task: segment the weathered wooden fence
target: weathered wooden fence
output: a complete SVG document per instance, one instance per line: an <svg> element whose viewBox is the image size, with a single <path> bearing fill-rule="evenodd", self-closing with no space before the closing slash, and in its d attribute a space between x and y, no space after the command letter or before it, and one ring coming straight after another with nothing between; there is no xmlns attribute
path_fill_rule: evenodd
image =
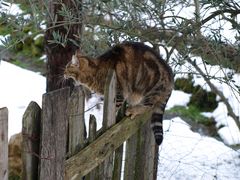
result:
<svg viewBox="0 0 240 180"><path fill-rule="evenodd" d="M23 137L23 150L22 154L23 166L22 178L28 180L59 180L82 179L83 176L86 180L118 180L122 179L127 180L152 180L156 179L157 173L157 156L158 148L155 144L154 138L150 126L150 120L151 112L148 112L132 120L123 116L123 109L120 110L117 117L115 111L116 79L114 71L109 73L105 87L104 102L104 108L102 128L96 132L96 120L94 116L90 116L88 138L86 135L86 130L84 120L84 93L80 87L75 88L71 94L69 88L60 89L43 95L43 100L42 109L34 102L30 103L23 117L23 127L22 131ZM0 123L4 121L0 110ZM2 161L2 154L0 157L0 164ZM4 176L0 172L0 179ZM7 156L7 151L3 157ZM125 141L125 149L123 145Z"/></svg>
<svg viewBox="0 0 240 180"><path fill-rule="evenodd" d="M8 180L8 112L7 108L1 108L0 111L0 179L4 180Z"/></svg>

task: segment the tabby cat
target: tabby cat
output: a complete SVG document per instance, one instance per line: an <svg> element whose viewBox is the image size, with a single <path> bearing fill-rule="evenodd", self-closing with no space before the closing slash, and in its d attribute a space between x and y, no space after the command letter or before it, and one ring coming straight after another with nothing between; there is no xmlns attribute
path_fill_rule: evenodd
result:
<svg viewBox="0 0 240 180"><path fill-rule="evenodd" d="M66 66L64 74L65 79L72 78L77 85L81 84L98 93L103 94L106 77L109 69L115 69L118 86L118 91L127 102L128 103L128 107L126 111L126 115L132 118L149 110L152 110L152 115L151 124L154 134L156 142L159 146L162 142L163 138L162 120L165 107L173 88L173 74L171 69L161 57L148 46L137 42L126 42L115 46L100 56L95 58L91 58L83 55L78 51L73 56L71 61Z"/></svg>

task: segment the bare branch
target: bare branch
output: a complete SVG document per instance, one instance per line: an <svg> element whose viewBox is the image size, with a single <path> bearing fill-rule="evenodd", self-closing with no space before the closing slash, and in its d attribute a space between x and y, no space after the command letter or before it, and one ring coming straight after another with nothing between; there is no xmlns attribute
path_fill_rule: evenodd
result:
<svg viewBox="0 0 240 180"><path fill-rule="evenodd" d="M212 91L218 95L219 95L219 96L226 106L228 111L228 115L232 117L236 124L238 128L239 129L240 129L240 125L239 116L236 115L233 110L231 106L228 101L228 100L221 91L220 92L217 88L210 80L205 74L197 65L194 61L193 62L189 56L185 56L187 61L195 68L204 79L207 84L208 84Z"/></svg>
<svg viewBox="0 0 240 180"><path fill-rule="evenodd" d="M234 10L236 9L224 9L222 10L218 10L214 12L209 16L201 21L201 25L205 24L206 23L217 16L225 13L229 13L233 16L235 16L239 14L240 14L240 10L238 9Z"/></svg>

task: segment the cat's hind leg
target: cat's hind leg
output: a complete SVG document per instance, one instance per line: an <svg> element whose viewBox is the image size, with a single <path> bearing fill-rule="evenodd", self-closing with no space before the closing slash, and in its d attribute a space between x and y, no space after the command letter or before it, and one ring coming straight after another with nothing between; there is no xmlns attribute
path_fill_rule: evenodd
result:
<svg viewBox="0 0 240 180"><path fill-rule="evenodd" d="M127 115L125 116L130 116L131 119L135 118L136 116L144 113L147 111L151 110L151 107L142 105L143 104L141 104L137 105L128 107L125 114Z"/></svg>
<svg viewBox="0 0 240 180"><path fill-rule="evenodd" d="M126 116L130 116L132 120L135 116L136 116L140 114L142 114L148 110L149 110L149 107L142 104L142 99L143 101L144 97L141 93L134 91L136 92L131 93L126 99L127 99L128 107L125 114Z"/></svg>

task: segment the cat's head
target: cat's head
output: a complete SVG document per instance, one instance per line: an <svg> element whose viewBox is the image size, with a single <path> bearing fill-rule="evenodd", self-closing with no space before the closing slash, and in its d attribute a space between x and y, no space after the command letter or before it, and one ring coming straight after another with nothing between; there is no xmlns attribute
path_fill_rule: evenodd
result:
<svg viewBox="0 0 240 180"><path fill-rule="evenodd" d="M93 61L89 58L85 56L84 56L78 51L76 51L76 52L72 57L71 61L66 65L64 72L64 77L65 79L69 79L70 78L74 80L76 84L84 84L88 81L88 77L92 75L95 69Z"/></svg>

